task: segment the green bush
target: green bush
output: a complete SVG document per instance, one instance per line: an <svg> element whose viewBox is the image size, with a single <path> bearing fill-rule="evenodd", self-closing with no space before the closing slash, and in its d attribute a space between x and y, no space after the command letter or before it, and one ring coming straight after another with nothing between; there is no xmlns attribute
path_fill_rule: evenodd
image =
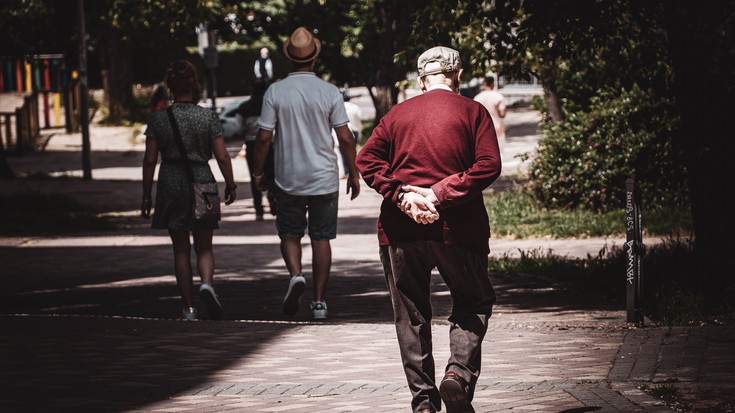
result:
<svg viewBox="0 0 735 413"><path fill-rule="evenodd" d="M628 178L634 178L644 207L682 205L687 203L685 172L678 149L673 146L671 136L678 120L672 113L672 103L670 99L656 97L652 92L635 87L630 90L616 90L602 91L592 100L589 112L566 113L567 119L542 125L546 137L539 143L538 152L531 165L530 188L535 197L546 207L556 209L582 208L595 211L608 211L621 208L625 203L625 183Z"/></svg>

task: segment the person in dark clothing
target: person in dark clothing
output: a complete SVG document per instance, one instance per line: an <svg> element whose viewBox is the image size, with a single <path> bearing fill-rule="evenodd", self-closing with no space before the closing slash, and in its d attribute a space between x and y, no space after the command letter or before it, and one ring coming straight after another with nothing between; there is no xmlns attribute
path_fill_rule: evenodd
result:
<svg viewBox="0 0 735 413"><path fill-rule="evenodd" d="M419 85L424 93L394 106L379 122L357 157L357 165L365 182L384 197L377 226L380 254L392 303L397 334L404 369L412 396L413 412L434 413L441 409L442 400L448 413L474 412L471 403L481 367L481 346L496 297L488 272L490 226L481 192L501 175L501 159L495 130L490 114L481 104L458 94L462 70L459 54L456 50L439 46L427 50L418 59ZM441 382L437 386L432 352L430 287L431 271L436 267L449 288L453 304L449 319L450 355Z"/></svg>
<svg viewBox="0 0 735 413"><path fill-rule="evenodd" d="M262 221L264 213L262 198L263 193L256 184L253 176L255 145L256 136L258 129L258 119L261 113L263 98L268 86L265 82L256 82L253 86L253 90L250 98L242 103L238 109L238 114L242 117L243 125L242 133L244 136L244 148L245 156L250 176L250 183L256 216L256 221ZM273 152L271 148L267 157L264 171L267 187L271 187L273 176ZM276 216L275 200L270 189L267 196L271 214Z"/></svg>
<svg viewBox="0 0 735 413"><path fill-rule="evenodd" d="M263 47L260 51L260 56L256 60L254 66L254 71L256 78L256 83L261 83L270 84L273 78L273 70L272 61L269 56L269 52L267 48Z"/></svg>

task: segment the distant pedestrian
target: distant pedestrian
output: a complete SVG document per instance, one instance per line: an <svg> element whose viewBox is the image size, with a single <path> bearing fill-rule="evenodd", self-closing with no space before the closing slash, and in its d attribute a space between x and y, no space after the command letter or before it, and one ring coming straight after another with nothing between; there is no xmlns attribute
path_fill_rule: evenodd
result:
<svg viewBox="0 0 735 413"><path fill-rule="evenodd" d="M238 108L238 113L242 118L243 124L242 135L244 135L244 141L243 148L250 176L250 183L256 217L257 222L264 220L264 210L262 198L263 193L256 184L253 176L255 145L256 136L258 129L258 120L261 113L263 97L268 86L265 82L256 82L253 86L253 90L250 98L242 103ZM265 178L268 187L271 188L273 179L273 152L271 148L268 154L264 168ZM267 197L269 204L270 213L275 216L275 207L270 189L269 188Z"/></svg>
<svg viewBox="0 0 735 413"><path fill-rule="evenodd" d="M254 66L254 73L256 78L256 82L260 82L268 84L272 82L273 78L273 68L272 61L269 56L269 50L264 47L260 51L260 55L256 60Z"/></svg>
<svg viewBox="0 0 735 413"><path fill-rule="evenodd" d="M487 108L492 118L498 138L499 145L502 151L505 147L506 140L504 120L507 110L504 95L497 91L495 79L493 76L487 76L484 81L482 87L482 91L475 96L474 100L479 102Z"/></svg>
<svg viewBox="0 0 735 413"><path fill-rule="evenodd" d="M254 177L262 190L267 190L263 174L268 152L272 145L274 150L274 189L277 207L276 226L281 242L281 251L290 276L289 286L283 302L283 312L292 316L298 311L300 298L305 288L306 281L302 271L302 256L301 239L307 226L311 242L314 291L311 306L313 319L326 320L328 312L325 299L332 258L330 240L336 238L339 182L339 169L331 132L334 127L342 154L347 160L350 176L347 180L346 191L354 200L360 192L360 179L355 162L355 144L341 94L336 86L317 77L313 70L322 45L305 27L299 27L292 33L283 46L284 55L292 62L293 70L286 78L272 84L265 93L255 146Z"/></svg>
<svg viewBox="0 0 735 413"><path fill-rule="evenodd" d="M424 93L396 105L381 119L357 157L357 163L365 182L384 197L377 226L380 254L393 307L398 342L405 372L412 395L412 412L433 413L439 411L443 400L448 413L474 412L471 403L481 367L481 346L496 297L488 272L488 263L490 228L482 193L501 174L501 162L495 131L489 114L480 104L458 94L462 71L459 52L439 45L426 51L418 59L419 86ZM449 288L453 303L449 324L450 355L441 381L437 386L432 344L430 284L432 269L436 267Z"/></svg>
<svg viewBox="0 0 735 413"><path fill-rule="evenodd" d="M159 110L166 109L170 104L170 98L168 90L165 83L157 83L154 88L149 105L149 109L151 113L157 112Z"/></svg>
<svg viewBox="0 0 735 413"><path fill-rule="evenodd" d="M173 245L175 274L183 305L183 319L196 320L198 316L194 303L190 235L193 236L198 272L202 282L198 292L207 307L209 319L220 319L223 315L223 309L217 295L212 287L215 263L212 244L213 230L218 228L218 221L195 221L192 215L193 193L190 180L185 169L191 166L195 181L202 183L216 182L207 161L214 155L225 181L225 204L231 204L236 198L236 188L229 154L225 145L222 126L216 114L212 110L197 105L200 89L195 67L189 61L181 60L171 64L165 76L165 82L174 97L171 108L153 113L146 129L146 146L143 164L143 196L140 215L150 219L152 204L151 193L159 152L162 158L156 188L155 208L152 218L152 229L167 229ZM179 126L181 137L189 164L184 162L173 129L168 110L172 113Z"/></svg>
<svg viewBox="0 0 735 413"><path fill-rule="evenodd" d="M341 91L342 92L345 108L349 121L348 125L354 136L356 146L359 142L359 138L362 131L362 111L358 105L352 102L351 103L352 96L348 88ZM343 178L349 177L349 168L345 158L341 157L343 168L342 167L343 174Z"/></svg>

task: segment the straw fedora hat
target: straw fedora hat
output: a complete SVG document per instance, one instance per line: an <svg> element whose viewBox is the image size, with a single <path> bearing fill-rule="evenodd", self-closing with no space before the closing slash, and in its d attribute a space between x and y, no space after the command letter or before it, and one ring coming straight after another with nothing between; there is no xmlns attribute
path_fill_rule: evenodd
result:
<svg viewBox="0 0 735 413"><path fill-rule="evenodd" d="M310 61L316 58L320 52L321 46L320 41L316 38L304 27L298 27L286 41L283 46L283 51L287 58L293 62L302 63Z"/></svg>

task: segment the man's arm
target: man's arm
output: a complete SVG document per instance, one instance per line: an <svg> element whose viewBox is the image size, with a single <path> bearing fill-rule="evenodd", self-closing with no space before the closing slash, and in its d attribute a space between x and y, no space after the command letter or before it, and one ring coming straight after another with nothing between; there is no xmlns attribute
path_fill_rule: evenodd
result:
<svg viewBox="0 0 735 413"><path fill-rule="evenodd" d="M269 58L266 62L266 70L268 78L271 79L273 78L273 71L272 60Z"/></svg>
<svg viewBox="0 0 735 413"><path fill-rule="evenodd" d="M437 203L445 208L459 205L479 195L501 175L502 165L496 132L489 113L478 104L478 120L474 138L474 157L472 165L466 170L448 176L430 187L437 199Z"/></svg>
<svg viewBox="0 0 735 413"><path fill-rule="evenodd" d="M438 219L439 215L433 204L422 195L416 192L402 190L403 183L394 177L389 161L390 151L390 145L381 122L375 129L365 145L357 156L357 165L365 182L383 196L387 201L392 202L403 212L416 222L422 224L430 224Z"/></svg>
<svg viewBox="0 0 735 413"><path fill-rule="evenodd" d="M394 203L398 203L398 196L401 191L402 182L395 178L389 161L390 157L390 143L381 120L377 127L373 131L370 137L357 155L356 164L362 176L363 180L386 199Z"/></svg>
<svg viewBox="0 0 735 413"><path fill-rule="evenodd" d="M345 124L334 128L339 144L339 148L342 154L347 163L349 171L349 176L347 184L347 194L352 193L351 199L356 198L359 194L360 190L359 173L358 169L355 163L356 155L356 146L353 135L347 124Z"/></svg>
<svg viewBox="0 0 735 413"><path fill-rule="evenodd" d="M497 107L498 114L500 118L504 118L506 115L507 107L506 107L503 95L500 95L500 98Z"/></svg>
<svg viewBox="0 0 735 413"><path fill-rule="evenodd" d="M234 202L236 198L236 190L237 186L234 180L234 175L228 150L227 150L223 136L220 135L212 139L212 144L213 154L217 162L226 184L225 191L225 204L228 205Z"/></svg>
<svg viewBox="0 0 735 413"><path fill-rule="evenodd" d="M149 219L152 206L152 199L151 197L153 181L155 170L158 160L158 153L157 140L151 136L147 136L146 140L145 151L142 169L143 176L142 177L143 190L141 208L141 216Z"/></svg>

